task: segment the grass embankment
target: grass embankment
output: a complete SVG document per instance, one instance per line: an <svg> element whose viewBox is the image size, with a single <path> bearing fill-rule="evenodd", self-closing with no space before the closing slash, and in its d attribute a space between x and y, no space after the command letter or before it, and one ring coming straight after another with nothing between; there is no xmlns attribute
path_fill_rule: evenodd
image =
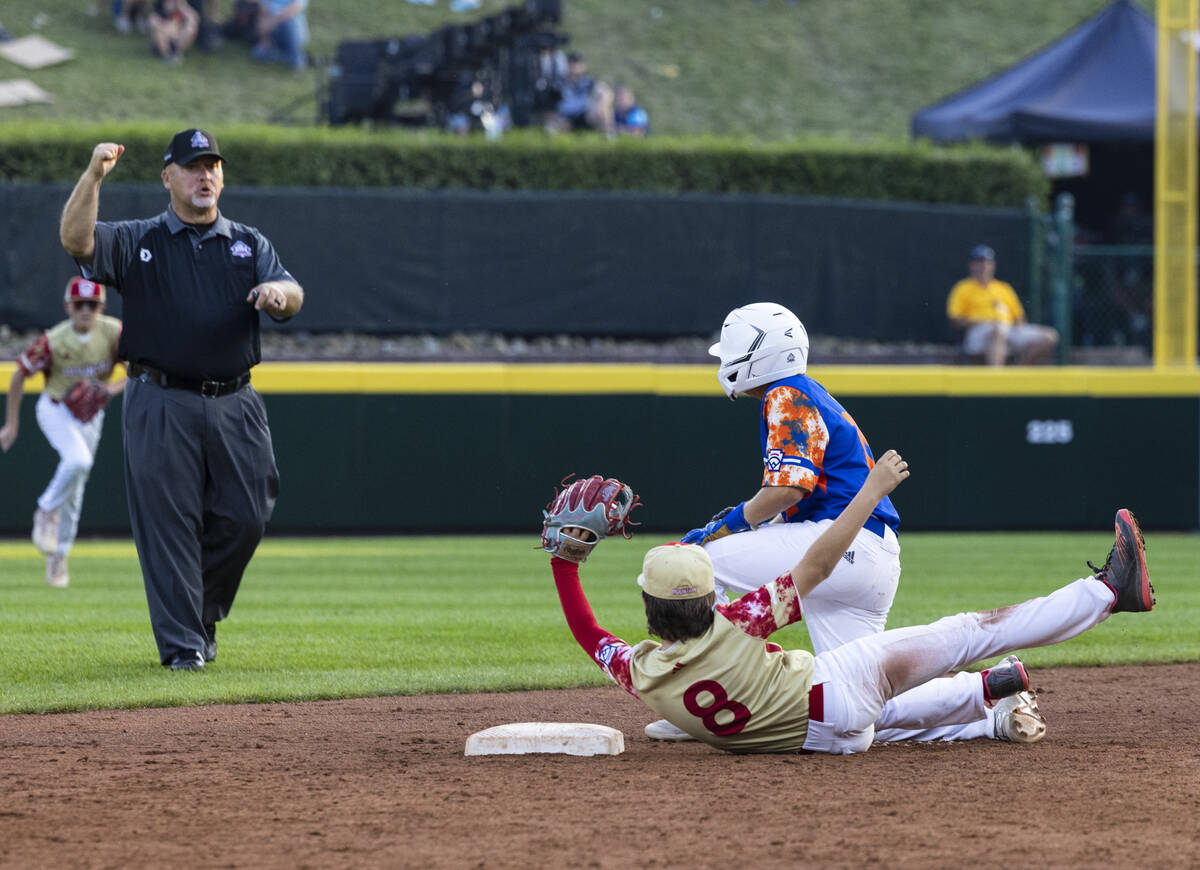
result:
<svg viewBox="0 0 1200 870"><path fill-rule="evenodd" d="M773 141L807 135L906 138L912 113L1011 64L1048 43L1108 4L1105 0L981 0L967 4L919 1L841 0L835 3L734 0L564 0L564 28L571 36L570 48L585 54L594 77L631 84L649 112L655 135L729 134ZM5 0L0 18L15 37L38 33L76 52L74 61L32 72L0 59L0 78L29 78L56 97L53 105L0 109L0 123L35 118L93 121L155 119L219 128L232 123L312 124L317 121L316 75L250 63L247 46L230 43L211 55L193 49L178 68L151 57L146 36L114 32L106 0L49 4L41 0ZM395 0L320 0L309 7L312 55L329 58L341 41L430 33L446 23L464 23L518 4L521 0L485 0L477 13L454 14L445 3L425 7Z"/></svg>

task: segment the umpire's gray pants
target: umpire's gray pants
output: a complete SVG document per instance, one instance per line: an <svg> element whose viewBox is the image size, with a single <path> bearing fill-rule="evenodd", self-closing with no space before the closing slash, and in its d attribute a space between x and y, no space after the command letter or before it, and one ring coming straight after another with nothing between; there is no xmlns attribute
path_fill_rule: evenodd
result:
<svg viewBox="0 0 1200 870"><path fill-rule="evenodd" d="M245 569L261 539L278 493L278 476L263 398L249 385L227 396L209 399L191 391L165 388L130 378L123 399L125 477L133 537L138 552L153 630L162 664L184 651L203 651L206 637L204 626L225 618L231 607Z"/></svg>

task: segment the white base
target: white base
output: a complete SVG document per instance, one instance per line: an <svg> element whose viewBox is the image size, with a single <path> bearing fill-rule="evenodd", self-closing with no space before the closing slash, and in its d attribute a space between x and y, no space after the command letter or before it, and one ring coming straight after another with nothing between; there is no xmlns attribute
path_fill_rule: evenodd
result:
<svg viewBox="0 0 1200 870"><path fill-rule="evenodd" d="M622 731L602 725L585 723L549 723L527 722L500 725L472 734L466 742L465 755L552 753L584 756L621 754L624 750L624 740Z"/></svg>

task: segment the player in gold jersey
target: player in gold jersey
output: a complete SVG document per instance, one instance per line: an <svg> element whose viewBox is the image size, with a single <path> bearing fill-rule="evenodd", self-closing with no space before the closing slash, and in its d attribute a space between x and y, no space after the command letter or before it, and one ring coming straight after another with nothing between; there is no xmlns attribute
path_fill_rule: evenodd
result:
<svg viewBox="0 0 1200 870"><path fill-rule="evenodd" d="M599 626L583 593L577 563L554 556L551 563L563 611L575 639L611 679L666 720L700 740L727 751L748 753L804 751L843 754L865 751L872 744L875 722L888 699L934 678L988 658L1025 648L1059 643L1088 630L1118 611L1143 612L1154 607L1142 535L1130 511L1121 508L1115 518L1116 541L1103 568L1091 566L1093 573L1041 597L1001 609L946 617L932 624L895 629L864 637L814 656L803 650L786 651L766 639L777 629L802 619L802 599L829 575L878 503L909 475L907 463L893 450L880 457L858 493L790 571L730 604L716 606L712 564L702 547L676 543L650 549L639 577L650 632L660 638L632 646ZM1028 689L1028 675L1014 658L992 669L1014 679L994 680L980 671L975 709L960 711L964 722L979 718L985 705ZM594 541L591 531L573 526L563 533ZM927 716L946 722L944 711L930 710ZM897 726L919 729L922 720Z"/></svg>
<svg viewBox="0 0 1200 870"><path fill-rule="evenodd" d="M65 587L70 583L66 560L76 536L86 483L99 445L104 416L103 407L87 420L78 419L63 401L69 392L80 380L100 383L109 396L119 394L124 389L124 376L110 381L118 363L116 350L122 322L103 313L106 295L104 286L76 276L69 281L63 298L68 318L40 335L19 357L7 393L5 425L0 429L0 449L7 452L18 437L19 410L26 379L41 371L46 380L36 407L37 422L60 459L53 478L39 498L33 521L33 542L47 557L45 580L50 586Z"/></svg>

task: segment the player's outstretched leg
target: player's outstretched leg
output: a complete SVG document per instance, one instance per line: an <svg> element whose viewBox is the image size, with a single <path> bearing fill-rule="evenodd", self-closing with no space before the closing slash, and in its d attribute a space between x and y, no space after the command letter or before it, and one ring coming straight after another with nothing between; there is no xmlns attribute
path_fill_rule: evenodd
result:
<svg viewBox="0 0 1200 870"><path fill-rule="evenodd" d="M1104 567L1045 596L995 610L949 616L929 625L907 627L864 638L817 657L816 677L828 679L824 695L825 711L834 715L822 722L826 731L810 729L810 737L817 733L822 745L806 744L808 748L831 752L855 752L866 748L875 723L887 699L945 673L963 668L970 663L1029 647L1045 646L1068 640L1101 623L1117 610L1146 612L1155 605L1145 557L1144 540L1131 512L1123 508L1116 514L1114 546Z"/></svg>

